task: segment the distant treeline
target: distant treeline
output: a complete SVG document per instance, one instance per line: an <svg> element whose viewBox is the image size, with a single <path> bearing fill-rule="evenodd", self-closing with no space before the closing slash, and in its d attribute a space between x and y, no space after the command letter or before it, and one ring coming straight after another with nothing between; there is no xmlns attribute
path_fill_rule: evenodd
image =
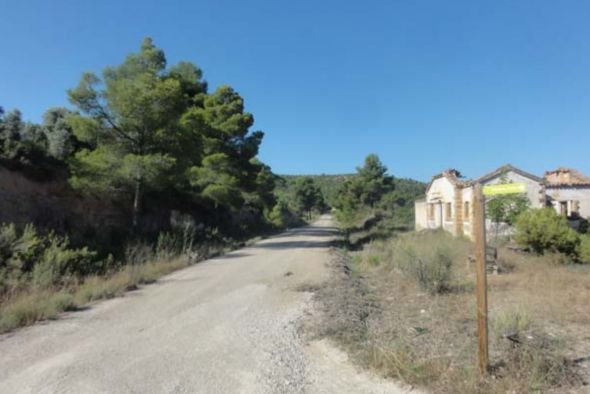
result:
<svg viewBox="0 0 590 394"><path fill-rule="evenodd" d="M414 202L416 198L424 194L426 185L422 182L406 178L398 178L389 174L387 169L376 155L368 155L363 166L357 169L357 173L328 175L281 175L281 180L277 184L278 195L288 200L294 200L293 192L298 181L305 178L311 179L321 192L325 200L326 205L335 209L341 222L353 223L354 218L375 214L388 217L400 227L411 227L414 220Z"/></svg>
<svg viewBox="0 0 590 394"><path fill-rule="evenodd" d="M310 178L319 188L326 202L329 206L333 206L335 200L338 194L338 192L346 180L353 178L355 174L338 174L332 175L322 174L320 175L281 175L281 177L284 181L278 184L278 188L284 190L288 189L294 186L295 182L299 179L304 178Z"/></svg>

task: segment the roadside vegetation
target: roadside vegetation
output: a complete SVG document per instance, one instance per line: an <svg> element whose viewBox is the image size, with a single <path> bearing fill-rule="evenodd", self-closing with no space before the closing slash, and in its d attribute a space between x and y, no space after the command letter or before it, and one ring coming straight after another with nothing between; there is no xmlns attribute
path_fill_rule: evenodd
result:
<svg viewBox="0 0 590 394"><path fill-rule="evenodd" d="M363 201L362 192L357 192L355 205L343 201L338 214L347 239L333 261L334 278L316 292L316 299L323 312L323 318L316 328L316 334L334 339L362 366L373 369L383 375L438 393L492 393L583 392L590 379L590 340L586 333L588 324L587 297L590 292L590 266L584 256L588 249L587 236L570 229L566 219L549 210L531 210L518 200L509 199L491 204L497 218L508 216L515 226L513 238L498 240L497 274L489 275L490 372L486 378L481 379L477 366L477 347L474 262L472 264L473 244L467 239L454 237L443 231L412 232L395 223L385 229L374 213L382 201ZM346 191L363 189L348 184ZM396 217L390 211L382 216ZM374 182L381 186L389 183Z"/></svg>
<svg viewBox="0 0 590 394"><path fill-rule="evenodd" d="M561 256L552 254L537 256L501 249L499 258L510 273L489 276L490 352L491 370L488 378L480 380L477 365L477 346L473 267L467 258L472 243L438 232L400 234L391 240L370 242L362 251L350 252L342 251L335 263L336 279L318 292L317 297L324 309L325 316L318 333L333 338L350 353L359 364L376 370L385 376L401 380L409 385L427 388L437 393L576 392L588 378L582 364L590 352L590 341L585 333L588 322L587 295L590 289L590 266L561 264Z"/></svg>
<svg viewBox="0 0 590 394"><path fill-rule="evenodd" d="M2 225L0 229L0 257L4 263L0 268L0 333L43 320L56 318L62 312L80 309L92 301L120 296L128 291L137 289L140 285L152 283L162 276L206 258L222 253L234 246L213 241L197 243L191 231L176 233L162 233L154 245L140 242L128 245L124 260L116 260L111 256L97 261L96 253L84 248L75 248L70 245L68 239L52 233L45 235L38 233L31 224L20 231L13 225Z"/></svg>
<svg viewBox="0 0 590 394"><path fill-rule="evenodd" d="M257 157L265 133L253 129L254 116L245 111L244 99L229 85L210 90L200 67L187 61L168 66L164 51L146 37L136 53L129 54L120 64L107 67L99 74L89 72L82 75L77 86L66 91L72 108L49 108L40 123L26 122L17 108L6 113L0 106L0 169L9 176L24 177L35 185L54 184L46 201L49 209L55 201L62 202L55 211L19 212L18 223L0 223L0 332L54 317L63 311L76 309L94 300L117 296L170 272L242 244L249 239L301 224L327 208L321 191L311 179L297 180L286 194L282 185L284 181ZM95 223L92 216L68 210L72 200L83 206L106 202L104 216L109 225Z"/></svg>
<svg viewBox="0 0 590 394"><path fill-rule="evenodd" d="M388 171L377 155L372 154L367 156L363 165L357 168L357 173L343 182L332 205L335 209L335 215L344 233L348 248L358 248L368 241L387 238L395 231L405 231L413 227L414 213L414 200L425 192L425 184L409 179L396 178L388 174Z"/></svg>

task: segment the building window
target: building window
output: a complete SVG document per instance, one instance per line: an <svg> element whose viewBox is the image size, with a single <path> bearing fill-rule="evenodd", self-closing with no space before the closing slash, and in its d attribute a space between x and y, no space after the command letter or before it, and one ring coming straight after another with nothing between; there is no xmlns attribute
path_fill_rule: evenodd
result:
<svg viewBox="0 0 590 394"><path fill-rule="evenodd" d="M429 203L428 206L428 213L427 211L428 216L428 220L433 221L435 217L435 204Z"/></svg>
<svg viewBox="0 0 590 394"><path fill-rule="evenodd" d="M464 221L470 221L470 206L469 202L464 202Z"/></svg>
<svg viewBox="0 0 590 394"><path fill-rule="evenodd" d="M579 214L579 200L567 200L565 201L557 201L557 210L559 214L567 217L571 217L576 218Z"/></svg>
<svg viewBox="0 0 590 394"><path fill-rule="evenodd" d="M450 202L445 204L445 219L448 221L453 221L452 214L452 202L451 204Z"/></svg>
<svg viewBox="0 0 590 394"><path fill-rule="evenodd" d="M579 214L579 201L577 200L573 200L571 201L570 202L570 216L575 216Z"/></svg>
<svg viewBox="0 0 590 394"><path fill-rule="evenodd" d="M568 202L566 201L560 201L559 204L559 214L563 215L564 216L568 216Z"/></svg>

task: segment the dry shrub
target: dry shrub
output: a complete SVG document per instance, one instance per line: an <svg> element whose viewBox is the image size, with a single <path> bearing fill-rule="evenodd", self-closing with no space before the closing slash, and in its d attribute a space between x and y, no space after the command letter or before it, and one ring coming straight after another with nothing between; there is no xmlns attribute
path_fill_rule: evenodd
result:
<svg viewBox="0 0 590 394"><path fill-rule="evenodd" d="M467 255L468 243L461 239L454 238L445 232L439 231L405 235L392 242L393 258L392 263L410 277L416 280L421 287L433 294L441 294L455 289L460 279L457 271L461 262L466 260Z"/></svg>

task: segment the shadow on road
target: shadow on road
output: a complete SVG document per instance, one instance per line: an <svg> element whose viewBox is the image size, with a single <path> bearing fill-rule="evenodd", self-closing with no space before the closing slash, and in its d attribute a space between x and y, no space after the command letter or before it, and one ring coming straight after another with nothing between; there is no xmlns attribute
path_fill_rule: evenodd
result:
<svg viewBox="0 0 590 394"><path fill-rule="evenodd" d="M274 249L279 250L293 248L323 248L330 247L333 243L333 241L287 241L283 242L269 242L255 245L253 248L262 249Z"/></svg>
<svg viewBox="0 0 590 394"><path fill-rule="evenodd" d="M338 228L334 227L315 227L311 226L309 227L299 228L291 230L289 232L282 234L274 241L272 240L254 245L253 248L279 250L293 248L325 248L333 245L339 232ZM303 240L283 241L283 239L292 237L308 237L312 239ZM324 239L329 237L333 239Z"/></svg>

